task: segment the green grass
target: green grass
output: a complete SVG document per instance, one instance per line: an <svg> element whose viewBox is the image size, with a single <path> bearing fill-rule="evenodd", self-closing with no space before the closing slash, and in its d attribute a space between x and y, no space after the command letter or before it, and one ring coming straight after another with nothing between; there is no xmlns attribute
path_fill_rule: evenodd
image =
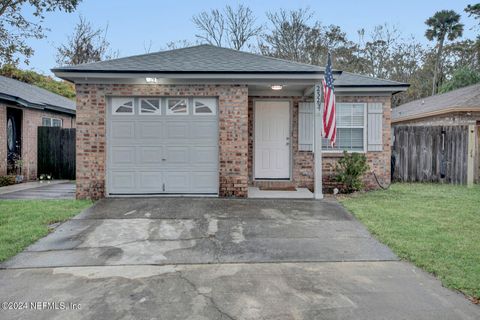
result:
<svg viewBox="0 0 480 320"><path fill-rule="evenodd" d="M68 200L0 200L0 261L3 261L15 255L40 238L46 236L49 232L49 224L64 221L70 218L93 203L90 201Z"/></svg>
<svg viewBox="0 0 480 320"><path fill-rule="evenodd" d="M399 257L410 261L419 267L437 276L445 286L459 290L476 299L480 299L480 185L470 189L462 186L431 184L393 184L390 189L341 197L340 202L366 225L369 230L382 242L390 247Z"/></svg>

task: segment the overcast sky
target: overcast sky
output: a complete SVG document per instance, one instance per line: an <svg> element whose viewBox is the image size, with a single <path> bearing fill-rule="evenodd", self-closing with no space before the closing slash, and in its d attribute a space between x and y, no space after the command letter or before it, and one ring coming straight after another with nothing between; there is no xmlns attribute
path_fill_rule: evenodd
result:
<svg viewBox="0 0 480 320"><path fill-rule="evenodd" d="M113 49L119 51L120 56L126 56L145 53L145 46L151 43L151 51L162 50L167 42L187 39L194 42L196 33L191 17L199 12L216 8L223 8L226 4L235 5L242 3L249 6L254 12L260 24L267 24L265 12L280 9L295 9L309 7L315 12L314 18L325 24L338 24L352 39L356 39L357 31L363 27L368 30L379 24L388 23L397 26L406 35L413 34L418 40L428 42L423 36L426 28L424 21L438 10L452 9L462 14L462 22L467 26L463 38L474 38L477 31L468 30L475 24L473 19L467 17L463 10L468 5L477 1L449 0L398 0L394 1L382 0L367 0L363 1L347 0L338 0L334 1L318 0L314 1L302 0L291 1L283 0L230 1L202 0L198 1L122 0L83 0L76 12L71 14L61 13L53 13L46 16L45 24L50 30L46 39L28 41L35 51L29 66L21 66L48 74L50 69L55 66L55 47L64 42L73 30L80 14L97 27L108 27L108 39Z"/></svg>

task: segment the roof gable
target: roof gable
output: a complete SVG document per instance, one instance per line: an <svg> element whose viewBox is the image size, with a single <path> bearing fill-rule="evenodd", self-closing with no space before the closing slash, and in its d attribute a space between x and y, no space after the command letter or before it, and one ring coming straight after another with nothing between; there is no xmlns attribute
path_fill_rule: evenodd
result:
<svg viewBox="0 0 480 320"><path fill-rule="evenodd" d="M76 109L76 105L74 101L36 86L3 76L0 76L0 98L6 100L16 102L26 107L43 108L55 109L58 111L65 111L70 113L74 113Z"/></svg>

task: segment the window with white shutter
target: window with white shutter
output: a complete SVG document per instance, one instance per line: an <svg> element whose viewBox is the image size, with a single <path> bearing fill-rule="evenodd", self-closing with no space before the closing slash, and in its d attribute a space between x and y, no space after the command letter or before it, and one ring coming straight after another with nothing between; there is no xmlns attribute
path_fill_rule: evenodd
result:
<svg viewBox="0 0 480 320"><path fill-rule="evenodd" d="M382 103L371 103L367 105L366 103L337 103L336 107L337 139L336 147L331 147L329 143L326 139L322 140L322 151L342 152L344 150L352 152L375 151L383 151L383 107ZM314 102L299 103L298 134L298 145L299 151L313 151L314 130L313 126L314 116Z"/></svg>

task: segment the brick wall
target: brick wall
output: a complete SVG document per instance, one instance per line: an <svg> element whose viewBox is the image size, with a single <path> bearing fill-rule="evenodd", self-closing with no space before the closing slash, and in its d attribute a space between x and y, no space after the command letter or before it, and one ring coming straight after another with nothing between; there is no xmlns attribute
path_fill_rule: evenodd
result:
<svg viewBox="0 0 480 320"><path fill-rule="evenodd" d="M254 117L254 101L257 97L249 97L249 155L248 160L249 176L249 180L252 185L259 186L270 186L268 185L306 187L313 191L314 181L314 161L313 152L298 151L298 103L305 100L303 97L270 97L273 99L285 99L292 102L292 130L291 134L292 150L292 179L288 181L254 181L253 176ZM370 103L379 102L383 103L383 150L378 152L366 152L367 160L371 170L373 170L382 184L387 186L390 182L390 157L391 153L390 149L391 131L390 127L391 123L391 96L339 96L337 98L337 102L353 102ZM322 158L324 191L329 192L335 185L333 179L337 162L341 158L341 154L333 153L324 153ZM372 189L379 188L372 173L368 172L363 179L367 189Z"/></svg>
<svg viewBox="0 0 480 320"><path fill-rule="evenodd" d="M247 196L248 180L248 168L247 164L248 144L248 88L244 85L163 85L91 84L76 84L77 98L77 198L88 198L97 199L105 196L106 136L106 97L111 96L215 96L219 98L219 172L220 196L230 196L243 197Z"/></svg>
<svg viewBox="0 0 480 320"><path fill-rule="evenodd" d="M42 117L49 117L62 119L64 128L70 128L75 126L75 119L68 115L33 109L19 107L14 105L4 104L0 104L0 175L6 174L7 170L7 153L6 130L6 124L7 108L20 108L22 111L22 157L24 164L23 171L24 179L29 180L35 180L37 177L37 127L42 125Z"/></svg>

